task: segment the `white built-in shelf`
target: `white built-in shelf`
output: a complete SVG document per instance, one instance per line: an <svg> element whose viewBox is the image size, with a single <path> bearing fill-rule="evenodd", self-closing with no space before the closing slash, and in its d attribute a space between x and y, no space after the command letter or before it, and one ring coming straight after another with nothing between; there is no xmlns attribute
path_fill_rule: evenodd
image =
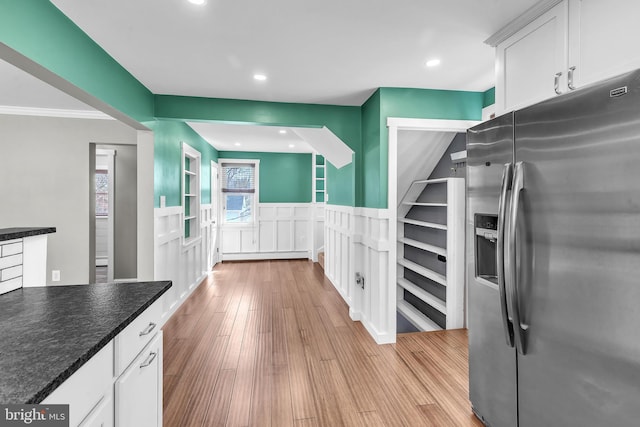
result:
<svg viewBox="0 0 640 427"><path fill-rule="evenodd" d="M397 303L397 310L408 320L417 328L422 331L436 331L443 330L438 325L426 316L413 306L407 302L403 300L399 300Z"/></svg>
<svg viewBox="0 0 640 427"><path fill-rule="evenodd" d="M183 196L188 197L195 197L198 195L190 193L187 193Z"/></svg>
<svg viewBox="0 0 640 427"><path fill-rule="evenodd" d="M431 207L447 207L447 203L430 203L412 202L403 202L402 204L410 206L414 206Z"/></svg>
<svg viewBox="0 0 640 427"><path fill-rule="evenodd" d="M194 216L187 216L186 215L185 220L190 220L195 219L198 217Z"/></svg>
<svg viewBox="0 0 640 427"><path fill-rule="evenodd" d="M406 218L399 218L398 221L402 223L415 225L430 228L438 229L443 230L447 230L447 225L428 222L422 221Z"/></svg>
<svg viewBox="0 0 640 427"><path fill-rule="evenodd" d="M448 251L444 248L410 239L403 237L398 239L400 243L411 246L439 255L446 257Z"/></svg>
<svg viewBox="0 0 640 427"><path fill-rule="evenodd" d="M398 278L397 281L398 286L408 291L441 313L446 315L446 302L436 297L435 296L409 281L403 278Z"/></svg>
<svg viewBox="0 0 640 427"><path fill-rule="evenodd" d="M326 179L324 178L316 178L316 180L321 181L319 180L323 181Z"/></svg>
<svg viewBox="0 0 640 427"><path fill-rule="evenodd" d="M196 174L197 173L189 170L184 169L186 170L183 172L187 175L191 175L195 176Z"/></svg>
<svg viewBox="0 0 640 427"><path fill-rule="evenodd" d="M397 263L400 271L397 278L398 294L398 311L420 330L428 331L441 329L438 325L419 309L404 299L405 291L435 310L445 315L446 328L452 329L464 327L464 228L465 196L464 179L457 177L427 179L413 181L398 206L398 224L406 224L446 231L446 244L435 242L431 236L424 236L425 242L421 242L422 237L416 236L409 238L404 235L405 227L398 227L398 256ZM446 258L446 274L441 274L415 262L406 259L403 254L412 248L417 248ZM441 299L404 276L403 269L412 271L425 278L444 286L446 290L446 299ZM418 202L419 197L430 184L444 184L446 188L446 203ZM404 218L412 208L422 212L436 214L441 217L446 213L446 220L444 224Z"/></svg>
<svg viewBox="0 0 640 427"><path fill-rule="evenodd" d="M398 264L423 276L427 278L444 286L448 285L447 284L447 280L445 276L418 264L404 258L397 259Z"/></svg>

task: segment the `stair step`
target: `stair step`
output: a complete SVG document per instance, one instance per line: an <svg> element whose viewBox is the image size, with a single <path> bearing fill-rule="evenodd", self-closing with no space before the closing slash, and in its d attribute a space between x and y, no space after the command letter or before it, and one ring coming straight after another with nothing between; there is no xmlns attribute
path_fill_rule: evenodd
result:
<svg viewBox="0 0 640 427"><path fill-rule="evenodd" d="M417 241L412 239L406 238L398 238L398 242L427 251L433 253L447 257L447 250L444 248L422 242Z"/></svg>
<svg viewBox="0 0 640 427"><path fill-rule="evenodd" d="M402 278L398 278L397 281L398 286L408 291L435 309L442 313L446 315L446 302L438 298L406 279Z"/></svg>
<svg viewBox="0 0 640 427"><path fill-rule="evenodd" d="M404 258L400 258L397 262L398 264L415 272L427 278L444 286L448 284L445 276L411 261Z"/></svg>
<svg viewBox="0 0 640 427"><path fill-rule="evenodd" d="M428 222L417 220L406 218L399 218L398 221L402 223L416 225L431 228L443 230L447 230L447 225Z"/></svg>
<svg viewBox="0 0 640 427"><path fill-rule="evenodd" d="M446 207L448 203L432 203L412 202L403 202L404 205L416 206L429 207Z"/></svg>
<svg viewBox="0 0 640 427"><path fill-rule="evenodd" d="M423 331L438 331L443 329L433 321L426 316L416 308L407 302L400 299L397 303L397 310L408 320L417 328Z"/></svg>

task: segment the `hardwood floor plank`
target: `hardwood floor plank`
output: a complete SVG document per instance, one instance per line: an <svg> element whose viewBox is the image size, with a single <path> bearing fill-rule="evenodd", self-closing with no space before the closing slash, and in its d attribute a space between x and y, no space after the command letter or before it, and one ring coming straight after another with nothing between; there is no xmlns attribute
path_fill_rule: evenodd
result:
<svg viewBox="0 0 640 427"><path fill-rule="evenodd" d="M374 426L482 427L472 412L468 397L468 339L466 329L400 335L394 345L377 345L361 323L351 321L347 306L320 268L305 260L275 260L274 261L220 263L164 326L164 425L170 427L191 425L210 426L309 427Z"/></svg>
<svg viewBox="0 0 640 427"><path fill-rule="evenodd" d="M229 409L226 425L232 427L248 426L252 399L251 400L256 368L256 361L255 354L257 351L258 342L257 325L258 314L255 310L250 312L245 327L240 355L236 372L236 376Z"/></svg>
<svg viewBox="0 0 640 427"><path fill-rule="evenodd" d="M229 412L230 403L236 375L236 370L226 369L228 370L222 370L218 376L216 384L214 389L209 397L210 403L207 408L206 415L201 425L205 427L210 427L225 426Z"/></svg>
<svg viewBox="0 0 640 427"><path fill-rule="evenodd" d="M264 333L258 335L258 346L256 354L256 372L251 398L252 402L250 412L249 425L259 427L267 427L271 426L271 393L272 389L271 385L273 369L271 365L272 338L270 333Z"/></svg>

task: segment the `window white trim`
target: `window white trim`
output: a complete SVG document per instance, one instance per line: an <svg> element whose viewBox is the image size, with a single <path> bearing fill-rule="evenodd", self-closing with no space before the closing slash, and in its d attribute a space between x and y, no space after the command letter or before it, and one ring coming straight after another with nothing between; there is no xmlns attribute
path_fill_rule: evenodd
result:
<svg viewBox="0 0 640 427"><path fill-rule="evenodd" d="M250 222L238 223L228 223L226 220L226 205L225 194L222 190L224 180L222 176L220 177L220 197L221 225L225 227L254 227L257 223L257 213L260 193L259 189L260 181L259 167L260 163L260 159L238 159L218 158L218 165L222 175L225 163L250 164L254 164L254 188L252 210L252 217Z"/></svg>
<svg viewBox="0 0 640 427"><path fill-rule="evenodd" d="M185 247L193 244L201 238L200 233L200 227L201 185L201 153L186 143L182 142L181 173L181 188L182 224L182 242ZM189 169L186 168L186 160L189 159ZM189 183L189 192L186 191L187 185L186 185L188 179ZM187 200L189 203L189 209L187 209Z"/></svg>

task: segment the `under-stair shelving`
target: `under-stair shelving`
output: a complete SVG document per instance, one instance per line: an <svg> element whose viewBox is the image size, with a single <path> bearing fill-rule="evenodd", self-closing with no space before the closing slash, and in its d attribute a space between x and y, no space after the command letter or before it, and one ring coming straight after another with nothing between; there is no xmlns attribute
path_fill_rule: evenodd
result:
<svg viewBox="0 0 640 427"><path fill-rule="evenodd" d="M398 247L397 310L420 331L460 328L464 326L464 230L465 206L464 179L456 177L447 178L427 179L414 181L398 206Z"/></svg>

